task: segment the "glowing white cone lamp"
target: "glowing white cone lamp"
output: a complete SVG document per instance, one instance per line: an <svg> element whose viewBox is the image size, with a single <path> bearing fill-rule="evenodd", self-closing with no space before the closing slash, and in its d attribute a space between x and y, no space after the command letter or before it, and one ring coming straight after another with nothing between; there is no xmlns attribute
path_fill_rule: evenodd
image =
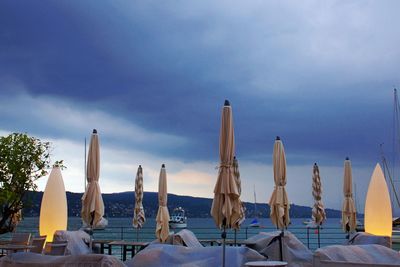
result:
<svg viewBox="0 0 400 267"><path fill-rule="evenodd" d="M59 167L53 167L48 179L42 199L40 212L39 229L40 235L47 235L46 241L50 243L53 239L54 232L57 230L67 230L67 201L65 189L61 171Z"/></svg>
<svg viewBox="0 0 400 267"><path fill-rule="evenodd" d="M375 235L382 236L392 236L392 211L390 197L387 184L385 180L383 172L379 164L377 164L375 168L370 181L368 190L366 198L365 209L365 232Z"/></svg>

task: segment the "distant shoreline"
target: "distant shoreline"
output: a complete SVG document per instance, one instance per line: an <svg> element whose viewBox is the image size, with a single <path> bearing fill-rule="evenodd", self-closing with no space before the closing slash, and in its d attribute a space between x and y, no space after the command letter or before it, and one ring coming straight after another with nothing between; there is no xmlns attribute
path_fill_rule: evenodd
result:
<svg viewBox="0 0 400 267"><path fill-rule="evenodd" d="M208 198L185 196L181 196L173 194L168 194L168 207L171 211L177 207L182 207L186 212L187 218L211 218L210 211L212 203L212 199ZM110 218L132 218L134 206L134 191L126 192L106 194L102 194L105 207L105 217ZM144 192L143 204L145 211L146 218L156 218L158 207L158 194L155 192ZM40 209L43 192L29 192L27 195L32 207L24 209L23 213L24 217L38 217L40 213ZM255 214L254 203L247 202L243 202L246 209L246 218L252 218L256 216L260 218L269 218L270 208L266 203L257 203L257 214ZM72 217L80 217L81 207L81 201L82 193L77 193L67 192L68 214ZM313 208L294 204L290 204L290 218L311 218ZM341 218L341 211L327 208L325 210L328 218ZM356 216L363 218L362 213Z"/></svg>

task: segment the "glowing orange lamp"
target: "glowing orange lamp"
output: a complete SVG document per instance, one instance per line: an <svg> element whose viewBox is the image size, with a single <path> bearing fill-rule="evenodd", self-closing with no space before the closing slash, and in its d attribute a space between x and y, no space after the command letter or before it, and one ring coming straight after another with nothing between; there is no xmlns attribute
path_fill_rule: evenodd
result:
<svg viewBox="0 0 400 267"><path fill-rule="evenodd" d="M382 170L378 163L375 168L370 181L368 190L366 198L365 209L365 232L375 235L382 236L392 236L392 209L391 204L390 197L387 184Z"/></svg>
<svg viewBox="0 0 400 267"><path fill-rule="evenodd" d="M58 230L67 230L67 201L65 189L61 171L59 167L53 167L48 179L42 199L40 213L39 225L39 229L40 235L47 235L46 241L50 243L53 239L54 232Z"/></svg>

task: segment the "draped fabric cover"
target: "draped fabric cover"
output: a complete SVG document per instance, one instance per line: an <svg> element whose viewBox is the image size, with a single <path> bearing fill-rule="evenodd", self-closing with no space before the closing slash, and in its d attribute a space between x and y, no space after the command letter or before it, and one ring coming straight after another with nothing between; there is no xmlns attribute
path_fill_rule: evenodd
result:
<svg viewBox="0 0 400 267"><path fill-rule="evenodd" d="M240 199L240 190L238 187L237 179L235 179L233 164L233 160L235 152L235 144L233 124L232 111L231 106L225 105L223 108L220 133L220 144L219 148L220 154L220 163L218 176L214 191L214 197L211 209L211 213L217 226L221 229L224 225L227 228L239 229L241 220L243 219L242 207Z"/></svg>
<svg viewBox="0 0 400 267"><path fill-rule="evenodd" d="M284 149L283 144L281 140L277 139L275 142L273 152L273 169L275 186L269 202L270 208L270 217L274 225L280 229L284 229L288 226L290 222L289 213L289 202L287 194L285 187L287 181L286 178L286 162Z"/></svg>
<svg viewBox="0 0 400 267"><path fill-rule="evenodd" d="M99 182L98 184L100 173L100 158L99 139L97 133L98 132L94 132L91 137L88 155L87 168L87 185L86 190L82 198L82 205L81 216L84 223L89 226L93 223L92 227L96 227L102 220L102 222L107 221L103 218L104 214L104 205L100 189ZM92 213L94 215L92 218Z"/></svg>
<svg viewBox="0 0 400 267"><path fill-rule="evenodd" d="M163 165L160 172L159 181L159 189L158 193L159 207L156 219L156 233L155 233L157 238L160 242L164 242L167 240L169 233L169 222L170 218L169 213L167 206L167 178L165 166Z"/></svg>
<svg viewBox="0 0 400 267"><path fill-rule="evenodd" d="M142 201L143 203L143 193L144 195L143 186L143 171L141 166L139 166L137 172L135 182L135 205L134 209L133 226L135 228L142 228L146 220L145 219L145 215L143 206Z"/></svg>

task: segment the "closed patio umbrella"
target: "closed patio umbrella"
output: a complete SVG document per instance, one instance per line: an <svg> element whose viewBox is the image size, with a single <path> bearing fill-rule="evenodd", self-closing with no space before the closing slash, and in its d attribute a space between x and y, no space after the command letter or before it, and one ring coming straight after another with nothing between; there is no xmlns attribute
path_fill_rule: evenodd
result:
<svg viewBox="0 0 400 267"><path fill-rule="evenodd" d="M315 163L313 167L313 174L312 178L313 182L312 185L312 190L313 188L312 194L314 198L314 204L312 212L312 217L315 224L319 226L325 221L326 217L321 195L322 195L322 188L319 169L318 165Z"/></svg>
<svg viewBox="0 0 400 267"><path fill-rule="evenodd" d="M135 183L135 205L134 209L133 226L134 228L138 229L142 228L142 227L145 222L145 215L143 205L143 193L144 195L143 188L143 171L141 165L139 165L136 176ZM137 239L138 237L138 231L137 233Z"/></svg>
<svg viewBox="0 0 400 267"><path fill-rule="evenodd" d="M348 157L347 157L344 163L344 176L343 187L344 199L342 209L342 227L345 232L351 232L355 231L356 227L356 210L353 198L352 183L352 175L351 162Z"/></svg>
<svg viewBox="0 0 400 267"><path fill-rule="evenodd" d="M235 155L233 161L233 166L235 181L238 189L239 195L240 198L241 192L241 181L239 168L239 164L237 159ZM241 209L240 207L240 214L241 212L238 223L240 227L241 223L242 224L245 219L245 207L239 198ZM235 229L234 243L236 246L236 237L237 229Z"/></svg>
<svg viewBox="0 0 400 267"><path fill-rule="evenodd" d="M156 219L156 236L159 241L164 243L168 237L169 233L169 222L170 218L169 213L167 206L167 179L165 166L163 163L162 166L160 173L159 180L159 189L158 193L159 207Z"/></svg>
<svg viewBox="0 0 400 267"><path fill-rule="evenodd" d="M279 137L277 137L274 145L273 156L273 166L274 178L275 186L269 202L270 208L270 217L274 225L278 228L282 230L288 226L290 222L289 213L289 202L287 194L285 187L287 181L286 176L286 162L284 149L283 144Z"/></svg>
<svg viewBox="0 0 400 267"><path fill-rule="evenodd" d="M284 235L284 229L288 226L290 222L289 213L289 202L287 194L285 187L287 181L286 178L286 161L283 143L277 135L274 145L273 154L273 169L275 186L269 202L270 208L270 217L273 223L278 229L282 230L279 237L280 247L280 259L283 260L283 255L282 238Z"/></svg>
<svg viewBox="0 0 400 267"><path fill-rule="evenodd" d="M241 192L241 181L239 168L239 164L237 159L236 156L235 156L233 160L233 167L235 180L238 190L239 196L240 198ZM240 209L240 214L239 221L237 222L239 225L240 226L245 219L245 208L239 197Z"/></svg>
<svg viewBox="0 0 400 267"><path fill-rule="evenodd" d="M314 205L312 211L312 218L314 223L317 227L318 235L318 247L320 247L320 233L319 229L322 224L326 219L326 215L323 204L321 194L322 196L322 188L319 169L318 165L315 163L313 167L312 184L312 190L313 188L312 194L314 198Z"/></svg>
<svg viewBox="0 0 400 267"><path fill-rule="evenodd" d="M220 146L219 144L220 160L219 171L217 181L214 190L214 197L211 209L211 213L217 226L223 229L222 237L224 241L226 237L226 228L239 229L243 214L241 211L242 207L240 199L240 191L234 173L233 162L235 151L235 144L232 111L229 101L226 100L223 108L220 132ZM223 243L223 267L225 263L225 242Z"/></svg>
<svg viewBox="0 0 400 267"><path fill-rule="evenodd" d="M104 214L104 205L100 189L99 182L98 184L100 173L100 157L99 140L96 128L94 129L91 138L89 149L87 165L87 185L86 190L82 198L82 205L81 216L84 223L92 228L97 228L95 227L104 228L107 224L107 220L103 218Z"/></svg>

